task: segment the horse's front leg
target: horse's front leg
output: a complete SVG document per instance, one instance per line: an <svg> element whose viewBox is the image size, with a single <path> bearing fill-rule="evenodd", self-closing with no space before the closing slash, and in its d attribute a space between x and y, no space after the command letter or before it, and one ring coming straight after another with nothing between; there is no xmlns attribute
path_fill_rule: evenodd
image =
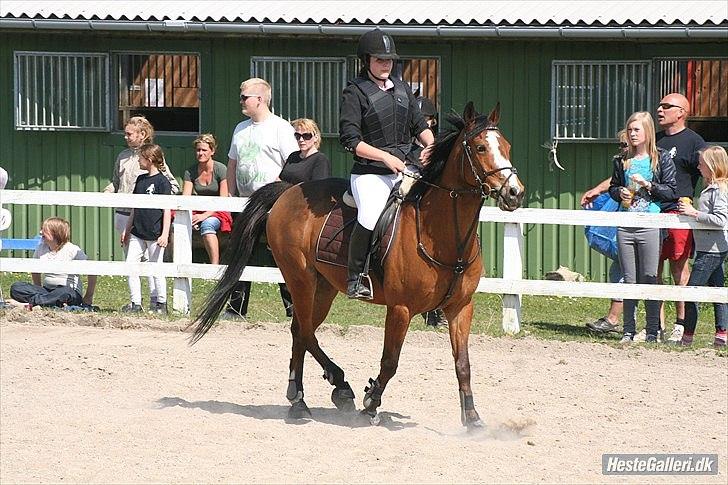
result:
<svg viewBox="0 0 728 485"><path fill-rule="evenodd" d="M376 380L370 379L369 384L365 389L365 394L363 402L364 408L362 412L369 416L371 423L375 425L379 423L379 418L377 414L377 409L381 404L381 398L388 381L395 375L397 368L402 346L408 329L411 316L408 308L404 306L388 307L385 325L385 337L382 357L380 364L380 373Z"/></svg>
<svg viewBox="0 0 728 485"><path fill-rule="evenodd" d="M461 412L461 423L471 431L484 426L475 408L470 381L470 366L468 348L468 343L474 309L472 300L456 313L450 308L444 309L449 322L449 331L459 389Z"/></svg>

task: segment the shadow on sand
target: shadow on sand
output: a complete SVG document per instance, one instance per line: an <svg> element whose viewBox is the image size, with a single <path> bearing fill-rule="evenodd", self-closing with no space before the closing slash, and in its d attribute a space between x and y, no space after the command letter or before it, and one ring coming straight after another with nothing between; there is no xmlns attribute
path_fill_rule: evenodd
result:
<svg viewBox="0 0 728 485"><path fill-rule="evenodd" d="M346 413L333 408L321 408L314 407L310 408L312 418L300 419L294 419L288 418L289 406L275 405L241 405L228 402L211 400L205 401L189 401L176 397L163 397L156 401L157 406L161 409L178 406L184 408L199 409L214 414L235 414L261 420L277 420L292 424L304 424L310 421L352 428L368 427L372 426L369 417L358 412ZM402 429L416 427L418 423L410 421L410 417L391 412L379 412L380 422L378 426L383 427L390 431L397 431Z"/></svg>

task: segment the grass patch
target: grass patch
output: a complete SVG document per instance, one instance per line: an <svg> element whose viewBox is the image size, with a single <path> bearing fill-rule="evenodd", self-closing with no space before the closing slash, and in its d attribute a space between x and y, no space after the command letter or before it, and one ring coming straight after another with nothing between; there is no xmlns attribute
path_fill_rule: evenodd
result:
<svg viewBox="0 0 728 485"><path fill-rule="evenodd" d="M615 333L605 336L593 334L585 327L586 323L605 315L610 300L593 298L554 297L524 295L522 302L522 330L516 337L531 336L547 340L598 342L616 344L621 336ZM350 325L369 325L383 327L387 308L377 305L372 305L349 299L339 293L333 304L325 323L340 325L345 332ZM280 298L277 284L253 283L248 314L248 321L288 322ZM500 295L474 294L475 310L472 326L472 333L498 337L504 334L501 328L502 303ZM126 277L112 276L99 276L94 304L99 306L103 312L114 312L129 302L129 292ZM712 304L700 304L700 319L693 348L711 347L713 341L714 325ZM201 309L214 285L215 281L196 279L193 282L192 309ZM10 285L13 281L24 280L30 281L30 274L0 273L0 285L7 299ZM411 329L418 330L437 331L425 326L422 318L418 316L412 320ZM668 329L671 329L675 317L673 305L668 302L666 306ZM142 277L142 292L145 306L148 302L148 292L146 279ZM638 329L642 328L645 319L644 308L640 305L638 315ZM168 281L168 297L172 299L172 278ZM179 315L169 315L170 320L179 319ZM679 351L685 349L661 346ZM728 355L727 351L719 351L723 355Z"/></svg>

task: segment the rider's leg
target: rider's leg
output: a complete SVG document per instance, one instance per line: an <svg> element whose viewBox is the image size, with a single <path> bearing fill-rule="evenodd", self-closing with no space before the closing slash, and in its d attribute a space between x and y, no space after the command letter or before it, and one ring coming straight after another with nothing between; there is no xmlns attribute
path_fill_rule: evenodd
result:
<svg viewBox="0 0 728 485"><path fill-rule="evenodd" d="M358 210L357 215L357 221L353 229L349 244L348 261L348 273L347 295L351 298L360 298L369 299L373 297L371 290L362 283L362 276L368 252L372 232L383 209L393 186L399 178L396 174L387 175L363 174L363 175L351 175L351 182L352 194L356 202Z"/></svg>
<svg viewBox="0 0 728 485"><path fill-rule="evenodd" d="M355 298L372 299L371 289L366 287L362 282L361 278L364 268L369 247L372 231L365 228L358 222L356 222L352 232L348 250L348 273L347 296L350 298Z"/></svg>

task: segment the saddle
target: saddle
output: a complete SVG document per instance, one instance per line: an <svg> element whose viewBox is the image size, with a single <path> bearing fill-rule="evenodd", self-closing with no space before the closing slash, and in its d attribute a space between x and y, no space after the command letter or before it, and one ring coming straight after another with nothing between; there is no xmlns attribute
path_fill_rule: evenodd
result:
<svg viewBox="0 0 728 485"><path fill-rule="evenodd" d="M349 239L356 219L357 210L353 205L353 199L347 191L335 204L327 215L316 244L316 261L347 268ZM398 227L401 203L403 197L400 193L399 187L395 186L379 219L372 234L372 240L369 251L371 262L376 264L381 268L388 254Z"/></svg>

